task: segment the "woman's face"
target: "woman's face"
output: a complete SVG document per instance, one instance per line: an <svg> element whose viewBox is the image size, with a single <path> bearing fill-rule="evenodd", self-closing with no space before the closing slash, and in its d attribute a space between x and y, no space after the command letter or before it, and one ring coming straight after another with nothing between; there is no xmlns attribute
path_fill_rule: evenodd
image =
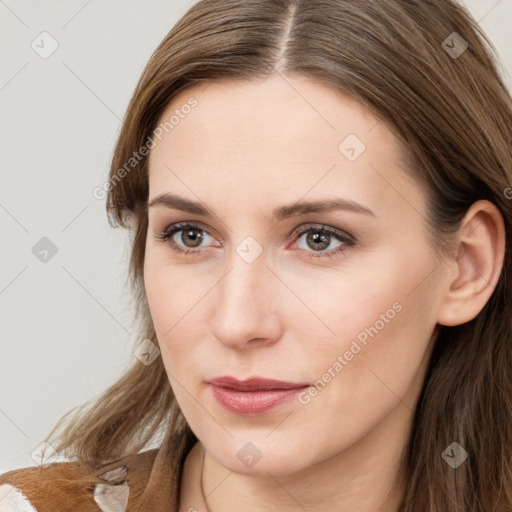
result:
<svg viewBox="0 0 512 512"><path fill-rule="evenodd" d="M210 454L226 468L241 473L281 475L313 465L351 448L379 439L382 446L393 446L393 439L405 440L429 357L446 275L427 240L425 190L408 176L408 169L399 167L402 147L386 126L358 104L333 89L302 78L274 76L264 81L240 82L225 80L191 86L181 91L166 108L151 151L149 166L149 203L165 194L182 197L182 205L196 203L193 210L181 209L178 202L158 201L150 207L144 271L146 292L165 368L182 412L190 426ZM209 380L226 375L240 380L257 377L311 385L295 391L273 395L291 398L261 410L255 393L224 391L223 395L233 409L223 406ZM178 230L165 240L158 240L159 235L179 223ZM264 403L269 392L258 394Z"/></svg>

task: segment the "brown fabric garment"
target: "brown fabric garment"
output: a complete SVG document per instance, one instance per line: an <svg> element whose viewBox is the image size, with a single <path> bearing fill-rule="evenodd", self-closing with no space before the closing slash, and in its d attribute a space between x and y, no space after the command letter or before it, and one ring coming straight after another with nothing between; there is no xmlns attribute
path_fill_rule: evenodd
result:
<svg viewBox="0 0 512 512"><path fill-rule="evenodd" d="M0 475L0 484L10 484L20 490L30 502L37 512L101 512L121 511L132 512L173 512L178 510L179 491L184 462L193 444L192 439L185 434L167 433L160 448L147 451L104 464L97 468L90 468L79 465L75 462L63 462L50 464L45 467L31 467L14 470ZM128 494L127 507L123 505ZM0 497L0 512L2 512L2 501Z"/></svg>

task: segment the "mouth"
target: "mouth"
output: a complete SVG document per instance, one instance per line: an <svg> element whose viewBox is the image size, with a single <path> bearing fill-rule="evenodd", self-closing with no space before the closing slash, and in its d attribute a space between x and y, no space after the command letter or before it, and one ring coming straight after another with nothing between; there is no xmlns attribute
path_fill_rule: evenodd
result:
<svg viewBox="0 0 512 512"><path fill-rule="evenodd" d="M299 383L259 378L252 378L243 380L239 380L233 377L218 377L207 382L211 387L214 396L217 401L225 410L239 415L252 416L259 415L274 409L280 405L283 405L291 400L301 391L310 386L310 384L301 382Z"/></svg>

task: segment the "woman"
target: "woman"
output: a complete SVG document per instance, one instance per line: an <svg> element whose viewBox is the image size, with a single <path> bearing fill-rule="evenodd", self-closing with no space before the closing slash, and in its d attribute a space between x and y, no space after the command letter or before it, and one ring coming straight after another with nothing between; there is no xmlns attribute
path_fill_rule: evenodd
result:
<svg viewBox="0 0 512 512"><path fill-rule="evenodd" d="M135 366L97 401L54 428L47 441L71 461L6 472L0 479L4 494L0 510L166 511L297 510L453 512L512 510L511 296L505 277L511 269L512 102L481 28L461 6L450 0L297 1L289 0L203 0L194 5L160 44L143 73L129 105L104 191L112 225L125 227L133 234L130 272L141 326ZM160 448L144 450L157 434L164 436Z"/></svg>

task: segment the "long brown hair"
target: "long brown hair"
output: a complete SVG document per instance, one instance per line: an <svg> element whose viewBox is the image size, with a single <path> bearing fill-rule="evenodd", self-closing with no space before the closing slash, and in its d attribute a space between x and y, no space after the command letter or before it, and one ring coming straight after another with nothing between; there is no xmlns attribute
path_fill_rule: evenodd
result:
<svg viewBox="0 0 512 512"><path fill-rule="evenodd" d="M505 221L507 249L501 275L491 298L472 321L453 327L440 327L414 417L413 428L401 470L407 482L403 511L455 512L512 510L512 347L511 288L505 278L512 273L512 213L512 100L500 74L498 53L472 16L453 0L201 0L191 7L155 50L141 76L128 107L112 159L107 192L107 211L110 225L126 228L131 236L130 283L136 304L139 340L157 341L144 291L143 266L147 228L148 170L146 156L125 166L139 149L148 145L164 108L177 92L191 84L223 78L240 79L264 78L272 73L297 74L334 87L359 101L390 127L409 149L411 175L423 182L428 199L429 233L436 248L442 255L468 208L478 199L488 199L498 207ZM177 405L160 356L150 366L135 360L128 372L99 398L81 407L65 425L65 414L46 439L59 451L84 463L116 458L141 451L161 431L174 431L195 439ZM443 460L442 453L455 441L469 453L468 459L455 470ZM50 439L63 426L56 442Z"/></svg>

